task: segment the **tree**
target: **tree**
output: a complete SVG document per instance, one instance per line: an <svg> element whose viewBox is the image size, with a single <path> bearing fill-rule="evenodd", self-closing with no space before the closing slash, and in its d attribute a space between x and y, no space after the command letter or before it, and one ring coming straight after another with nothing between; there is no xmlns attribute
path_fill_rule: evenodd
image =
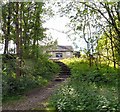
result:
<svg viewBox="0 0 120 112"><path fill-rule="evenodd" d="M59 12L62 17L64 15L70 18L71 22L69 25L72 29L73 31L74 29L74 34L78 33L79 37L84 38L84 39L87 44L87 50L89 55L90 52L90 54L94 51L96 46L97 46L97 42L100 37L104 32L104 30L107 31L110 27L113 31L114 29L115 34L114 39L116 43L115 49L117 49L118 55L118 60L117 60L120 66L120 46L119 48L120 40L120 32L119 28L120 24L120 14L119 10L120 2L106 2L108 1L102 2L97 2L93 1L89 2L85 2L75 1L73 0L66 3L65 2L63 6L61 2L56 2L55 4L60 7ZM111 36L107 37L110 38L110 37ZM114 56L114 53L113 54Z"/></svg>
<svg viewBox="0 0 120 112"><path fill-rule="evenodd" d="M57 5L61 7L60 11L62 14L63 15L61 16L66 15L71 19L71 23L70 24L75 31L79 31L79 34L81 33L80 31L85 31L86 27L86 25L81 25L81 23L85 23L82 21L87 21L86 23L88 22L89 25L91 18L89 18L89 16L86 17L86 15L89 15L96 18L93 23L95 22L94 27L98 27L99 30L101 30L101 34L99 35L98 35L96 43L98 42L98 40L102 34L106 32L106 31L110 33L111 31L107 29L111 28L113 32L114 30L114 36L107 36L111 42L112 49L111 53L112 52L113 57L116 57L113 55L115 55L114 52L115 52L114 49L116 49L117 55L116 61L119 67L118 74L118 85L120 83L120 11L119 9L120 5L120 1L116 2L108 2L107 0L102 2L97 2L93 1L89 2L84 2L72 0L73 1L70 1L61 5L61 4L59 1ZM106 51L108 55L108 43L110 43L106 41ZM120 87L118 86L118 92L120 92ZM114 44L116 46L113 46L113 45L113 39L115 43ZM84 39L85 35L83 32L83 37ZM79 28L76 27L79 25ZM113 59L115 63L115 58L114 59ZM93 38L92 36L91 38ZM120 98L120 96L118 97ZM120 99L118 100L120 101Z"/></svg>
<svg viewBox="0 0 120 112"><path fill-rule="evenodd" d="M120 29L119 31L120 20L120 14L119 10L120 2L100 2L96 4L93 2L89 3L83 2L81 3L83 4L87 7L89 7L91 11L94 11L98 13L98 15L99 13L101 17L104 18L104 19L107 23L105 29L108 27L111 27L114 31L116 36L113 38L117 41L116 45L117 44L116 48L118 52L118 62L120 66L120 58L119 60L120 56L120 45L119 47L120 43L120 37L119 39L120 35Z"/></svg>
<svg viewBox="0 0 120 112"><path fill-rule="evenodd" d="M19 77L21 75L22 59L25 58L30 58L30 57L34 58L38 58L39 54L38 55L39 43L44 37L45 39L45 33L44 35L45 30L42 25L42 15L41 17L43 10L43 5L45 5L41 2L9 2L2 6L3 10L4 9L2 13L2 20L3 24L2 26L4 45L5 43L4 50L4 54L8 54L10 53L8 49L9 49L9 41L13 41L16 46L16 65L17 63L16 70L16 75Z"/></svg>

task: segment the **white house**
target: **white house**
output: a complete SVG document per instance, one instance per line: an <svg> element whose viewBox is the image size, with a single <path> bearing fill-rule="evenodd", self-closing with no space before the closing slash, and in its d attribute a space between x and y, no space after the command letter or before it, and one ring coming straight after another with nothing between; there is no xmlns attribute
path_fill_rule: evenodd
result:
<svg viewBox="0 0 120 112"><path fill-rule="evenodd" d="M59 59L72 58L73 56L73 50L72 46L61 46L59 45L55 48L57 49L54 48L53 50L52 48L47 51L51 56L50 55L50 59Z"/></svg>

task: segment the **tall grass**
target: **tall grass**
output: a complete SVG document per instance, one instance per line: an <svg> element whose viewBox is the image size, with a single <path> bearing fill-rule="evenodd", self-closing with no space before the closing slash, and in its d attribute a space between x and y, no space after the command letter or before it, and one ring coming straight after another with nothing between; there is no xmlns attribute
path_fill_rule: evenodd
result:
<svg viewBox="0 0 120 112"><path fill-rule="evenodd" d="M104 64L98 70L94 64L92 67L89 67L89 65L87 61L82 59L76 58L72 58L74 59L68 59L60 60L63 62L68 65L71 69L71 74L72 74L69 80L58 89L53 96L52 96L50 101L52 106L57 110L62 112L69 111L93 111L97 112L104 111L115 111L119 110L118 96L117 85L117 71L116 69L115 71L113 67L110 67Z"/></svg>
<svg viewBox="0 0 120 112"><path fill-rule="evenodd" d="M25 92L38 87L46 86L51 79L59 72L59 66L55 63L52 61L44 59L40 59L36 61L31 59L28 59L24 60L24 65L19 69L21 69L22 75L20 77L16 77L16 73L15 72L16 65L15 61L6 61L6 63L3 63L2 78L2 95L3 103L5 100L5 102L11 99L11 100L14 99L18 98L18 96L22 96ZM16 98L13 98L14 97Z"/></svg>

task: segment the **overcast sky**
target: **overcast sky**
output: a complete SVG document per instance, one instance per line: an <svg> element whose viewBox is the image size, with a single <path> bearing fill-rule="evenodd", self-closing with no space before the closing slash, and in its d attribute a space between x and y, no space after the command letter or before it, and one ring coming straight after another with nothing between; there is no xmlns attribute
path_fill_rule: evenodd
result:
<svg viewBox="0 0 120 112"><path fill-rule="evenodd" d="M79 50L80 48L81 46L81 48L85 48L86 46L86 45L83 39L81 39L78 41L79 40L73 41L74 37L72 38L71 36L72 39L69 38L66 33L61 33L64 32L65 32L69 30L69 29L66 25L68 22L69 24L69 19L66 17L62 17L56 16L47 21L44 25L45 28L46 26L49 30L48 29L47 34L52 34L50 35L54 38L52 39L57 39L58 40L58 44L61 45L71 45L75 48L73 49ZM72 43L74 43L79 47L77 49L76 49L74 44Z"/></svg>
<svg viewBox="0 0 120 112"><path fill-rule="evenodd" d="M52 18L44 24L44 27L46 27L50 30L47 31L48 35L50 33L53 38L58 40L58 44L63 45L69 45L73 44L69 41L68 40L67 35L63 32L67 31L67 28L65 26L68 21L68 18L64 17L60 17L56 16L57 17Z"/></svg>
<svg viewBox="0 0 120 112"><path fill-rule="evenodd" d="M57 15L56 13L55 14L50 20L46 21L46 24L45 22L44 27L46 27L50 30L47 31L47 34L52 34L50 35L54 38L52 39L56 39L58 40L58 44L61 45L70 45L74 47L74 49L75 49L78 50L80 50L80 48L86 48L86 44L84 40L85 39L81 39L78 37L76 37L80 39L79 40L73 41L76 36L72 35L71 38L72 38L71 41L67 34L61 32L65 32L70 30L70 28L65 25L70 24L70 22L69 18L64 16L60 17L58 13ZM53 11L53 12L57 12L59 9L59 8L54 5L52 5L52 2L50 2L46 4L46 8L47 7L51 6ZM66 2L68 1L61 0L61 2L64 1L64 4L68 3ZM76 49L75 47L76 44L78 47L77 49ZM73 12L73 16L74 14L76 12Z"/></svg>

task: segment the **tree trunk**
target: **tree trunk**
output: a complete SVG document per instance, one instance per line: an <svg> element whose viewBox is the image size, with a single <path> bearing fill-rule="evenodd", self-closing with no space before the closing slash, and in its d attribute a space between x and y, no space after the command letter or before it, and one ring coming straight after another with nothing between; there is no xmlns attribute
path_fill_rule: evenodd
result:
<svg viewBox="0 0 120 112"><path fill-rule="evenodd" d="M20 35L19 22L19 4L20 3L16 2L16 51L17 55L16 62L17 63L16 70L16 74L18 78L21 74L20 69L21 65L20 60Z"/></svg>
<svg viewBox="0 0 120 112"><path fill-rule="evenodd" d="M112 34L110 29L110 37L111 47L113 60L114 66L115 69L116 67L116 63L115 56L113 43L113 39Z"/></svg>
<svg viewBox="0 0 120 112"><path fill-rule="evenodd" d="M6 27L7 27L7 30L5 34L6 34L5 37L5 41L4 54L8 54L8 47L10 35L10 26L11 12L11 3L9 1L8 8L8 19ZM5 20L6 22L6 17Z"/></svg>
<svg viewBox="0 0 120 112"><path fill-rule="evenodd" d="M23 54L22 47L22 41L23 37L22 28L22 19L23 15L22 17L23 11L22 12L23 7L23 3L21 1L20 10L20 25L19 23L20 27L20 35L19 39L20 37L19 41L20 40L19 44L20 42L19 46L20 44L19 48L20 46L19 51L20 49L19 53L20 52L19 56L20 60L20 69L22 66L22 52ZM20 76L21 74L21 69L20 71Z"/></svg>
<svg viewBox="0 0 120 112"><path fill-rule="evenodd" d="M5 39L5 43L4 50L4 54L8 54L8 45L9 41L8 40L8 36L6 34Z"/></svg>

